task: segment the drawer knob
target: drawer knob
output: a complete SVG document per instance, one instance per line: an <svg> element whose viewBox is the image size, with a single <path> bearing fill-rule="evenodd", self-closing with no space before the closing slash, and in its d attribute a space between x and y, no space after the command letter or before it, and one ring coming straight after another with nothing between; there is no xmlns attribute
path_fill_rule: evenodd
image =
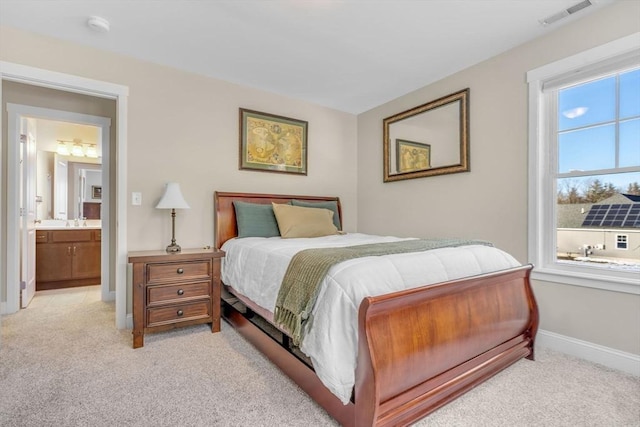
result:
<svg viewBox="0 0 640 427"><path fill-rule="evenodd" d="M178 316L183 316L184 312L183 314L183 310L178 310L177 313Z"/></svg>
<svg viewBox="0 0 640 427"><path fill-rule="evenodd" d="M182 295L184 294L184 290L183 289L179 289L177 292L178 295Z"/></svg>
<svg viewBox="0 0 640 427"><path fill-rule="evenodd" d="M184 273L184 269L182 268L178 268L177 270L177 274L182 274Z"/></svg>

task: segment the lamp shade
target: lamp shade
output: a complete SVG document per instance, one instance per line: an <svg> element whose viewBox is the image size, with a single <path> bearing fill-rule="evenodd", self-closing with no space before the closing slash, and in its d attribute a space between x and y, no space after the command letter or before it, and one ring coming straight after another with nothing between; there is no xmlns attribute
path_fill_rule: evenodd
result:
<svg viewBox="0 0 640 427"><path fill-rule="evenodd" d="M159 202L156 206L156 208L161 209L189 209L190 207L184 199L181 192L179 184L171 182L166 184L166 188L164 194Z"/></svg>

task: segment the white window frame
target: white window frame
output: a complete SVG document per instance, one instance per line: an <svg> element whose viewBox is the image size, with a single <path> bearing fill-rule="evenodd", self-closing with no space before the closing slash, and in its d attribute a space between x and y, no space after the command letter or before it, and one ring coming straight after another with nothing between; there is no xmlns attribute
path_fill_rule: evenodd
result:
<svg viewBox="0 0 640 427"><path fill-rule="evenodd" d="M546 105L547 99L543 94L543 85L547 82L568 77L589 68L597 69L600 65L615 61L619 57L640 53L640 32L639 32L529 71L526 76L529 87L529 172L528 245L529 261L535 266L531 277L538 280L589 287L636 294L640 294L640 281L637 272L604 269L600 267L587 267L558 262L556 258L556 213L555 168L557 155L547 133L547 124L546 117L555 110L555 105Z"/></svg>
<svg viewBox="0 0 640 427"><path fill-rule="evenodd" d="M629 238L627 234L617 234L615 235L616 243L616 249L619 250L628 250L629 242ZM624 243L624 247L620 247L620 243Z"/></svg>

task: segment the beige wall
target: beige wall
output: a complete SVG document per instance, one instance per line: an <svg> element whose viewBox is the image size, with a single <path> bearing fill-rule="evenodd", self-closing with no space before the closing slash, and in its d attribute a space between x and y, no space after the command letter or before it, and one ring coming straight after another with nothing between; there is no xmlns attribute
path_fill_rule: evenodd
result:
<svg viewBox="0 0 640 427"><path fill-rule="evenodd" d="M176 221L176 241L183 247L200 247L213 244L213 194L214 190L302 194L335 195L340 197L343 205L345 230L353 231L357 228L356 173L356 116L278 95L105 52L5 27L0 27L0 60L41 68L123 85L129 88L127 167L128 196L127 220L128 224L127 242L129 250L162 249L171 242L171 225L169 212L155 209L167 181L178 181L191 209L179 211ZM239 112L240 107L308 121L308 176L238 170ZM141 192L143 196L142 206L130 206L131 191ZM6 158L6 136L3 140L3 163ZM2 178L2 195L6 192L6 179ZM2 289L2 297L6 299L6 289Z"/></svg>
<svg viewBox="0 0 640 427"><path fill-rule="evenodd" d="M620 1L598 12L560 28L554 32L371 110L358 116L358 231L419 236L460 236L486 239L511 253L522 262L527 262L527 120L528 108L526 74L529 70L640 30L640 2ZM386 117L467 87L470 87L470 116L471 172L388 183L382 183L382 120ZM640 355L640 296L564 285L538 282L533 286L540 303L542 329Z"/></svg>

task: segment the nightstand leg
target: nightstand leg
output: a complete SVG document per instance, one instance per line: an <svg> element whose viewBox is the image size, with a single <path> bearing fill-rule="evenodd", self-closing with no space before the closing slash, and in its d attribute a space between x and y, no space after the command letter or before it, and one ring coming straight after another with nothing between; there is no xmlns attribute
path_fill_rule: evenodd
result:
<svg viewBox="0 0 640 427"><path fill-rule="evenodd" d="M133 333L133 349L143 347L144 343L144 334L140 331L135 331L135 330L131 333Z"/></svg>
<svg viewBox="0 0 640 427"><path fill-rule="evenodd" d="M144 311L145 289L144 285L145 279L145 265L141 263L134 263L133 266L133 277L132 277L134 285L133 290L134 295L133 302L133 349L144 346Z"/></svg>

